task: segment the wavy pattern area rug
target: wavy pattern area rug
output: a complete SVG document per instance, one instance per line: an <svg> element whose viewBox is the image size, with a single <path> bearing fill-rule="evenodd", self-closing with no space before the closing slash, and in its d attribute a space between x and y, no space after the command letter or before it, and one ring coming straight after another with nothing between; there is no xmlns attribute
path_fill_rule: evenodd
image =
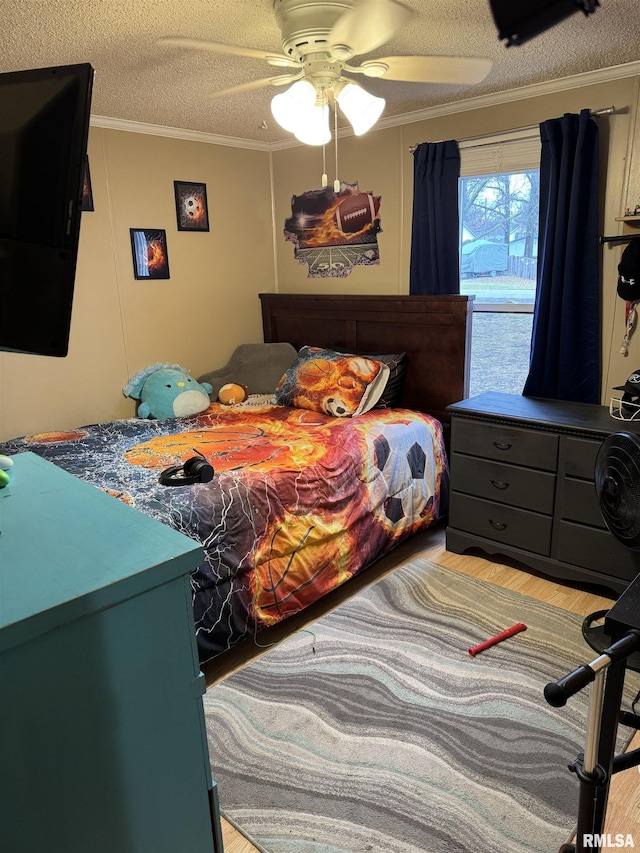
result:
<svg viewBox="0 0 640 853"><path fill-rule="evenodd" d="M213 778L217 781L224 816L265 853L550 853L571 837L577 818L578 787L566 767L584 747L587 695L579 694L563 709L552 709L543 698L544 685L597 656L581 639L581 617L417 558L310 626L313 633L299 632L207 692L204 698ZM525 622L527 630L473 658L467 649L518 622Z"/></svg>

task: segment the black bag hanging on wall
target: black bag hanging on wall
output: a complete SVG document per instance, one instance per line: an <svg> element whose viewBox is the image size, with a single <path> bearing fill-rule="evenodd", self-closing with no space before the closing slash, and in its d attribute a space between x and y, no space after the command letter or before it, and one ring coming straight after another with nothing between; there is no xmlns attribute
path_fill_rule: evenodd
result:
<svg viewBox="0 0 640 853"><path fill-rule="evenodd" d="M618 295L623 299L629 302L635 302L640 300L640 238L636 238L631 240L624 250L618 268L619 274L617 288Z"/></svg>

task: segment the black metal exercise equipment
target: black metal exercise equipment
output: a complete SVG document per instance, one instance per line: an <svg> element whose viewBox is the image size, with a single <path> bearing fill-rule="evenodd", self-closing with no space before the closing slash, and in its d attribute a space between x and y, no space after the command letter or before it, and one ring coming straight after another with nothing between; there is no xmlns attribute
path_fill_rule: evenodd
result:
<svg viewBox="0 0 640 853"><path fill-rule="evenodd" d="M615 755L618 724L640 730L640 714L620 711L627 669L639 670L636 653L640 648L640 575L638 575L605 615L603 631L585 632L585 637L601 654L588 664L581 666L558 681L546 685L543 696L553 707L563 707L569 698L592 683L589 701L585 750L568 768L578 776L580 787L576 844L563 844L558 853L593 853L601 849L611 778L613 774L640 765L640 749ZM596 459L595 472L596 490L605 523L611 532L629 548L640 549L640 439L633 433L614 433L603 442Z"/></svg>

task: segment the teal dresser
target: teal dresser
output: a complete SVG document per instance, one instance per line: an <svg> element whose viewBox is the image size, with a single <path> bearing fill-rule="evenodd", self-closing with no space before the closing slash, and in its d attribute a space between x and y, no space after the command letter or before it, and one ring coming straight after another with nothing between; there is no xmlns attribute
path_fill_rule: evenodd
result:
<svg viewBox="0 0 640 853"><path fill-rule="evenodd" d="M0 491L0 851L19 853L223 853L216 790L211 777L201 697L205 689L197 658L188 574L204 557L198 544L36 456L26 452L15 456L10 485Z"/></svg>

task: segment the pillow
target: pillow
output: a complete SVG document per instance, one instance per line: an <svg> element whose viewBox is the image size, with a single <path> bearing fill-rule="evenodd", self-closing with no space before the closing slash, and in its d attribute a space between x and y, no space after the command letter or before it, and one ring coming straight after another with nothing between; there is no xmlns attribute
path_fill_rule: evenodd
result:
<svg viewBox="0 0 640 853"><path fill-rule="evenodd" d="M356 416L373 408L378 401L387 383L389 372L387 365L373 359L340 353L328 349L306 346L301 348L294 362L280 379L275 394L275 404L311 410L338 417Z"/></svg>
<svg viewBox="0 0 640 853"><path fill-rule="evenodd" d="M290 343L263 343L261 344L241 344L235 349L226 365L201 375L198 379L199 383L206 382L212 386L211 399L215 401L222 386L233 383L246 386L250 394L272 394L283 373L292 363L296 357L296 350Z"/></svg>
<svg viewBox="0 0 640 853"><path fill-rule="evenodd" d="M389 367L389 375L386 387L374 408L381 409L396 408L401 406L408 359L407 352L383 354L337 349L335 350L345 354L364 356L381 362Z"/></svg>

